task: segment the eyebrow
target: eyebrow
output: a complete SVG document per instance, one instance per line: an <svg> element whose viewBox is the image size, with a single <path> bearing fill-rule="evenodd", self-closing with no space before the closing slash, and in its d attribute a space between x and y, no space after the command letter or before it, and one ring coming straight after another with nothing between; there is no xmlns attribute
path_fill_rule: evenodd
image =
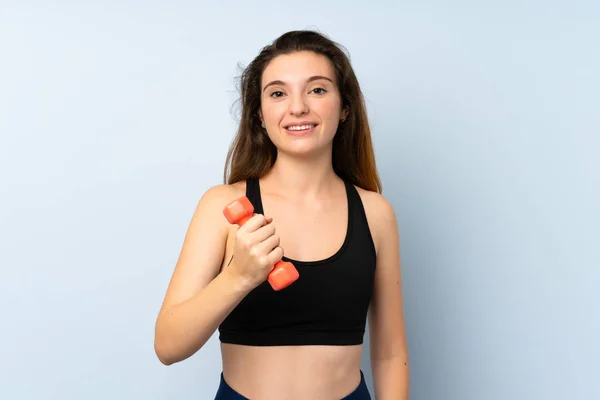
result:
<svg viewBox="0 0 600 400"><path fill-rule="evenodd" d="M316 80L320 80L322 79L327 80L333 83L332 79L329 78L329 77L317 75L318 76L312 76L308 78L307 82L311 82ZM284 82L280 80L270 81L263 89L263 93L269 86L276 85L285 85L285 82Z"/></svg>

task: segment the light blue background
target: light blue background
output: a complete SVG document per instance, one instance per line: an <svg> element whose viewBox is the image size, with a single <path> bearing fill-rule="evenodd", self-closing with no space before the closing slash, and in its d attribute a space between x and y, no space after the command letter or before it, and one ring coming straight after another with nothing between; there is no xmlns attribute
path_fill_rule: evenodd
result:
<svg viewBox="0 0 600 400"><path fill-rule="evenodd" d="M385 194L395 207L399 222L413 400L599 399L600 277L600 146L599 77L600 6L593 1L505 2L430 1L359 3L344 1L263 2L229 1L218 7L215 2L171 1L21 2L4 0L0 6L0 353L0 399L211 399L216 389L221 366L216 336L195 357L166 368L153 353L153 325L195 204L206 188L220 182L227 148L234 133L237 63L245 65L271 40L290 29L317 28L348 48L366 97ZM371 386L367 348L363 363Z"/></svg>

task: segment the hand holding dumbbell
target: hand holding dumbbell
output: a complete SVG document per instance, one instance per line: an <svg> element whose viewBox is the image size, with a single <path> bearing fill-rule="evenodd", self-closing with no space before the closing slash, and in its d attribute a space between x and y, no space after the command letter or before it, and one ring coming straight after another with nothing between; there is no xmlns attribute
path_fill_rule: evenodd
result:
<svg viewBox="0 0 600 400"><path fill-rule="evenodd" d="M233 254L240 259L240 267L254 279L260 279L260 271L266 268L270 270L267 280L274 290L278 291L287 287L299 278L298 272L292 263L281 261L283 253L279 245L279 239L274 233L274 227L270 226L270 219L261 215L253 215L254 208L248 198L244 196L229 204L223 211L224 215L231 224L237 224L239 227L236 239L236 248Z"/></svg>

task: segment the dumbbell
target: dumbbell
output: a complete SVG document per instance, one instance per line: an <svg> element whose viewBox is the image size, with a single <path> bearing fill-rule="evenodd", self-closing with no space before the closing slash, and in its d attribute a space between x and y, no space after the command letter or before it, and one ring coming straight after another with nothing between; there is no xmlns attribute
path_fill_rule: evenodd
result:
<svg viewBox="0 0 600 400"><path fill-rule="evenodd" d="M279 260L269 274L267 279L272 288L277 291L286 288L298 279L299 273L292 263ZM229 223L236 224L241 227L244 224L253 216L254 208L252 204L246 196L242 196L228 205L223 211L224 214Z"/></svg>

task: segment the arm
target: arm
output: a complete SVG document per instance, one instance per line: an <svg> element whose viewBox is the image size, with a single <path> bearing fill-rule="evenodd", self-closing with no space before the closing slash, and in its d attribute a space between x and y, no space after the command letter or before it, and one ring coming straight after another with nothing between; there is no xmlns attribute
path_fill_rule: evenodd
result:
<svg viewBox="0 0 600 400"><path fill-rule="evenodd" d="M156 322L154 347L159 360L167 366L186 359L198 351L214 333L219 325L252 288L235 277L226 269L219 275L219 270L223 260L229 227L222 213L223 208L233 196L232 189L222 185L209 189L200 200L192 217L183 245Z"/></svg>
<svg viewBox="0 0 600 400"><path fill-rule="evenodd" d="M377 250L377 262L374 289L374 294L369 317L371 356L371 366L373 374L375 392L377 400L407 400L409 396L409 377L408 352L405 331L403 309L399 243L399 237L396 217L393 208L389 202L379 195L374 195L372 212L372 223Z"/></svg>

